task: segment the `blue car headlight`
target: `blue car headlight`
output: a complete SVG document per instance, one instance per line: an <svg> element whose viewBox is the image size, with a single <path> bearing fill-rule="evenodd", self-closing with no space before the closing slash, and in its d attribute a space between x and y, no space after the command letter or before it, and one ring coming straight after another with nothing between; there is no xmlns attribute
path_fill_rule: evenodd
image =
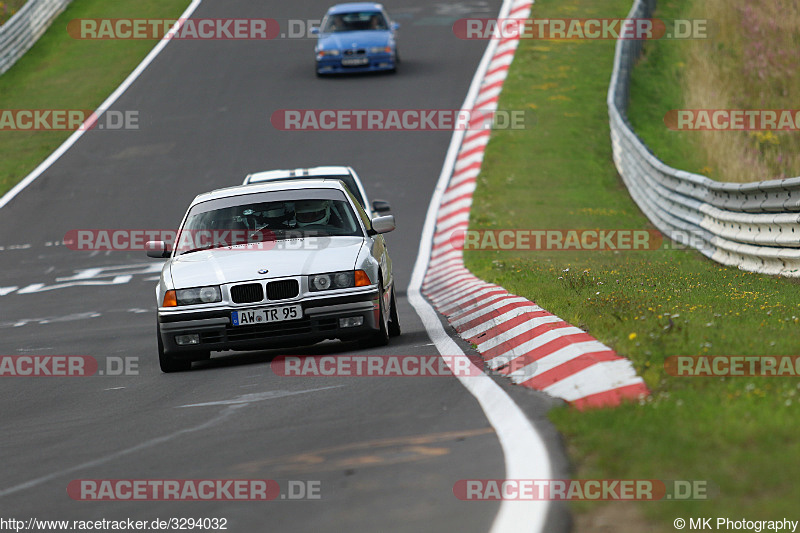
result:
<svg viewBox="0 0 800 533"><path fill-rule="evenodd" d="M389 46L379 46L377 47L370 47L369 50L370 53L392 53L392 48Z"/></svg>
<svg viewBox="0 0 800 533"><path fill-rule="evenodd" d="M327 50L321 49L317 51L317 58L321 58L330 56L331 57L339 56L341 52L337 49L329 49Z"/></svg>

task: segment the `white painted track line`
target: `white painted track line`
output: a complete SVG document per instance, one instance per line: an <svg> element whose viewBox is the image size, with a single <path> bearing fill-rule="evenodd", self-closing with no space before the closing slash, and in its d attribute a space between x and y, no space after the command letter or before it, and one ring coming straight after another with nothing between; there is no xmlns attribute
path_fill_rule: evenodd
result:
<svg viewBox="0 0 800 533"><path fill-rule="evenodd" d="M77 130L29 174L4 195L0 199L0 209L6 205L29 185L32 183L54 163L73 145L82 137L86 130ZM166 46L172 39L162 39L156 45L134 70L100 106L95 111L95 118L99 119L103 112L112 106L121 95L125 92ZM190 17L197 7L201 4L202 0L194 0L178 18L182 20Z"/></svg>
<svg viewBox="0 0 800 533"><path fill-rule="evenodd" d="M457 378L478 401L497 435L504 453L507 479L550 479L552 470L547 450L540 435L516 403L486 374L479 376L461 377ZM442 355L467 358L464 353L445 331L435 310L422 296L421 289L431 257L431 248L439 206L452 174L457 154L464 136L464 130L454 131L444 165L431 200L422 233L419 250L408 291L408 299L420 317L437 349ZM543 532L549 502L543 501L519 502L503 501L492 527L492 533L515 533L520 531ZM474 76L462 109L471 109L479 92L482 80L489 63L495 52L497 41L491 39ZM507 16L514 1L505 0L498 17L503 18Z"/></svg>

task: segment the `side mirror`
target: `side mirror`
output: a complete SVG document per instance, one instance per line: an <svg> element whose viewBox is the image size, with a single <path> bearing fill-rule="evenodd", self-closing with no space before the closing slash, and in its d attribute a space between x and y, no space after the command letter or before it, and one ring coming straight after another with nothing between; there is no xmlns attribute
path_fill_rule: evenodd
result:
<svg viewBox="0 0 800 533"><path fill-rule="evenodd" d="M320 28L315 26L310 28L310 33L313 35L318 35L320 32Z"/></svg>
<svg viewBox="0 0 800 533"><path fill-rule="evenodd" d="M377 213L386 213L391 211L391 207L388 201L382 200L377 199L372 202L372 206L373 210Z"/></svg>
<svg viewBox="0 0 800 533"><path fill-rule="evenodd" d="M392 22L390 26L390 27L392 31L396 31L400 28L400 24L396 22Z"/></svg>
<svg viewBox="0 0 800 533"><path fill-rule="evenodd" d="M393 215L382 216L376 217L372 219L372 234L382 234L387 233L393 231L396 227L395 223L395 219Z"/></svg>
<svg viewBox="0 0 800 533"><path fill-rule="evenodd" d="M170 256L171 252L168 247L164 241L147 241L145 245L146 252L148 257L155 258L166 258Z"/></svg>

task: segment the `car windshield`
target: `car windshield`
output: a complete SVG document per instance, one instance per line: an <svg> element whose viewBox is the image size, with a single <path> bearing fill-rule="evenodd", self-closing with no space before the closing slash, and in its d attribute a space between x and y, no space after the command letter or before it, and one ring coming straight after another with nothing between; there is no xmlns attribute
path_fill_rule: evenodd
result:
<svg viewBox="0 0 800 533"><path fill-rule="evenodd" d="M388 27L385 18L381 12L377 11L362 11L358 12L342 13L328 16L323 26L322 33L328 33L373 30L387 30Z"/></svg>
<svg viewBox="0 0 800 533"><path fill-rule="evenodd" d="M269 241L310 237L364 236L351 206L342 191L329 190L309 190L283 191L276 193L259 193L222 199L198 204L191 209L179 234L176 247L179 255L201 250Z"/></svg>

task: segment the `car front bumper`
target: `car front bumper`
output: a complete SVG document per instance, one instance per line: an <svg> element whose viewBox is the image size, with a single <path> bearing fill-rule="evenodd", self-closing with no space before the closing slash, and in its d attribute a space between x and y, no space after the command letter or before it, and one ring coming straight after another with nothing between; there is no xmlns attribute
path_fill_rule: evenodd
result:
<svg viewBox="0 0 800 533"><path fill-rule="evenodd" d="M166 353L176 356L184 355L189 357L211 351L268 349L311 344L328 339L355 340L368 337L379 329L379 292L375 291L325 298L287 302L283 305L301 304L304 315L299 319L256 325L233 326L230 312L244 310L240 306L206 311L168 312L159 312L158 319L160 335ZM355 327L340 327L339 318L363 317L363 324ZM178 345L175 338L184 335L199 335L199 344ZM263 309L271 306L253 306L246 309Z"/></svg>
<svg viewBox="0 0 800 533"><path fill-rule="evenodd" d="M368 61L365 65L347 66L342 65L342 57L327 57L317 60L317 72L321 74L351 73L377 71L387 71L395 68L395 59L393 54L385 53L379 54L369 54L366 56Z"/></svg>

